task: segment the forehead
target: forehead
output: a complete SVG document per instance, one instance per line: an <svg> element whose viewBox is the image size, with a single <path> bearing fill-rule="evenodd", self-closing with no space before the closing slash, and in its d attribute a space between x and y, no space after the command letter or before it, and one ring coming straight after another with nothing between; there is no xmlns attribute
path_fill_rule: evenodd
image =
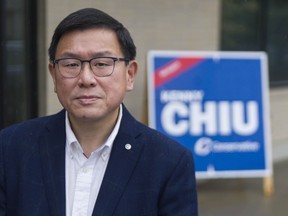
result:
<svg viewBox="0 0 288 216"><path fill-rule="evenodd" d="M87 56L94 56L100 53L105 53L113 55L120 55L122 54L119 42L115 32L113 30L102 28L90 28L92 29L78 30L72 31L65 34L61 37L57 46L56 52L56 56L65 57L70 57L74 55L76 57Z"/></svg>

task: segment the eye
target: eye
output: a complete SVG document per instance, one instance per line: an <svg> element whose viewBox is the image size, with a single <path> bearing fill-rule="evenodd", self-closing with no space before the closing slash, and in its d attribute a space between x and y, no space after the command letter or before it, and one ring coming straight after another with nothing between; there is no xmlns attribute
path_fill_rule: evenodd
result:
<svg viewBox="0 0 288 216"><path fill-rule="evenodd" d="M74 63L70 64L68 64L63 67L65 67L69 69L74 69L79 67L79 65Z"/></svg>
<svg viewBox="0 0 288 216"><path fill-rule="evenodd" d="M98 62L93 66L100 67L105 67L109 66L109 64L105 62Z"/></svg>
<svg viewBox="0 0 288 216"><path fill-rule="evenodd" d="M81 64L79 60L73 59L62 59L64 60L60 60L59 63L61 66L62 67L63 67L67 68L72 69L80 67L80 63Z"/></svg>
<svg viewBox="0 0 288 216"><path fill-rule="evenodd" d="M108 67L113 66L113 60L108 58L97 58L99 59L95 59L91 62L93 67L100 68L104 68Z"/></svg>

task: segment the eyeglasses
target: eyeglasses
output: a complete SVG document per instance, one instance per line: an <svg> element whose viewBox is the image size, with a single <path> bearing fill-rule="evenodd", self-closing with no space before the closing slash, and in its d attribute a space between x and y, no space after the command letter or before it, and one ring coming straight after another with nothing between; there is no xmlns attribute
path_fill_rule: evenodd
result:
<svg viewBox="0 0 288 216"><path fill-rule="evenodd" d="M52 63L58 65L58 69L61 75L66 78L73 78L77 77L80 73L82 69L82 66L84 62L88 62L90 66L90 68L94 74L95 75L99 77L105 77L109 76L113 73L115 66L115 62L123 61L127 63L131 60L128 58L105 57L97 57L89 60L83 60L75 58L64 58L53 60Z"/></svg>

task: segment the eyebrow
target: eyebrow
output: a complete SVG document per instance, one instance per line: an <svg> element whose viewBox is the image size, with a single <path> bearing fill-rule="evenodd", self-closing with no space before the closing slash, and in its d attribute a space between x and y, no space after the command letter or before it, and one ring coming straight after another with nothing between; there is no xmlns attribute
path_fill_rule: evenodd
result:
<svg viewBox="0 0 288 216"><path fill-rule="evenodd" d="M89 54L92 58L100 57L104 57L108 56L108 57L112 56L114 57L112 53L113 52L107 51L100 51L102 52L97 52ZM62 53L60 58L81 58L80 56L82 55L80 54L72 52L68 52L70 51Z"/></svg>

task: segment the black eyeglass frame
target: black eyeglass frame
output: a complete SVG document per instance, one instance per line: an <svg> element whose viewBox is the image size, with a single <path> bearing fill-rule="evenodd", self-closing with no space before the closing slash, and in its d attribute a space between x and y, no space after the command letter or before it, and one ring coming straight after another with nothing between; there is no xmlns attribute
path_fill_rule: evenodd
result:
<svg viewBox="0 0 288 216"><path fill-rule="evenodd" d="M129 58L125 58L109 57L105 56L103 57L97 57L87 60L83 60L78 58L74 58L70 57L57 59L51 61L51 62L53 65L57 64L59 70L59 61L63 60L72 59L79 60L81 64L80 67L81 68L79 72L76 76L68 77L61 75L66 78L76 78L81 72L83 63L85 62L89 63L90 68L94 75L98 77L107 77L111 75L114 71L115 66L115 62L120 61L124 61L126 65L132 60ZM104 76L100 76L94 73L94 72L91 66L91 61L95 60L96 59L102 59L100 58L112 59L113 61L113 68L110 74Z"/></svg>

